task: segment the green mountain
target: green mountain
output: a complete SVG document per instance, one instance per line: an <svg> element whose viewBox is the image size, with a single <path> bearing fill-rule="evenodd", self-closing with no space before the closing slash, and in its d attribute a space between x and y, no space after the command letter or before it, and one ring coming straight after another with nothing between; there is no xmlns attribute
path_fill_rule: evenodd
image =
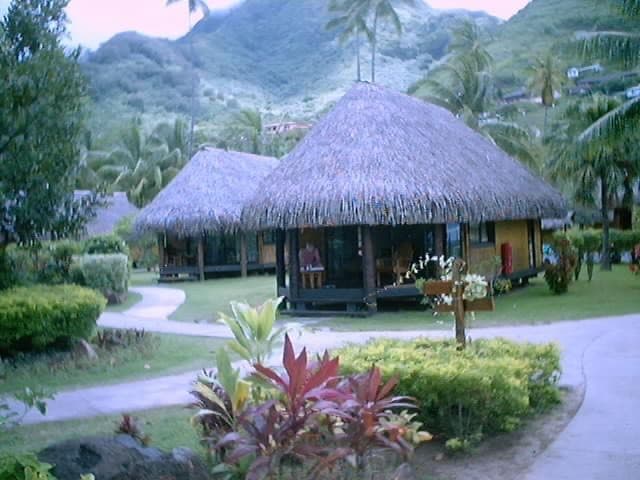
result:
<svg viewBox="0 0 640 480"><path fill-rule="evenodd" d="M355 50L353 44L340 45L337 32L325 30L325 25L331 18L326 8L327 0L247 0L229 12L214 14L197 24L189 35L175 41L146 37L132 32L116 35L97 50L84 56L83 66L90 80L94 109L93 124L104 129L122 120L123 115L142 114L155 118L189 113L193 64L197 74L195 85L199 125L221 124L228 113L241 108L257 108L270 113L271 118L312 118L338 98L355 80ZM379 83L403 90L424 77L431 67L446 56L452 26L462 18L470 18L479 23L491 40L489 49L496 61L494 72L497 86L505 92L527 84L529 66L535 57L552 50L566 66L580 61L576 51L567 45L576 31L621 27L621 20L612 7L615 1L591 0L535 0L506 23L482 13L434 10L418 0L414 7L404 7L399 11L405 30L399 37L390 27L382 30L376 76ZM367 45L362 50L364 80L369 76L369 49Z"/></svg>
<svg viewBox="0 0 640 480"><path fill-rule="evenodd" d="M624 22L614 8L616 0L532 0L524 9L498 28L489 49L496 62L495 70L498 83L502 87L515 87L526 84L529 74L527 70L537 56L543 56L550 50L565 67L582 64L585 60L581 59L578 50L572 40L577 32L583 31L620 29Z"/></svg>
<svg viewBox="0 0 640 480"><path fill-rule="evenodd" d="M83 66L90 80L90 91L95 107L94 123L101 125L135 112L156 116L189 112L192 85L191 66L195 65L197 73L196 89L199 121L215 120L221 114L240 107L255 107L270 111L273 116L311 117L342 94L355 79L355 50L352 44L340 45L337 32L325 30L325 25L331 18L326 8L327 0L248 0L226 13L213 15L197 24L190 34L175 41L147 37L131 32L117 35L84 58ZM403 35L398 37L390 27L382 30L376 75L379 82L403 90L423 76L430 66L446 54L450 29L461 18L473 18L489 32L495 32L500 21L483 13L434 11L421 1L413 7L403 7L399 12L404 25ZM369 76L369 48L363 49L363 77Z"/></svg>

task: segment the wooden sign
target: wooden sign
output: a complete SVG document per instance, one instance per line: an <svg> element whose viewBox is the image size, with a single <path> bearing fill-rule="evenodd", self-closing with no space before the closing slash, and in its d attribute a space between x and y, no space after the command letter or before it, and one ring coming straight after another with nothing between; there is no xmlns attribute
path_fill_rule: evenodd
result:
<svg viewBox="0 0 640 480"><path fill-rule="evenodd" d="M495 303L493 297L471 300L464 300L464 291L467 285L462 279L462 274L466 267L466 263L459 259L454 262L453 269L452 280L448 281L429 281L424 284L423 293L428 296L445 295L452 295L452 300L451 304L440 304L435 307L436 312L450 312L455 313L456 339L462 349L466 343L465 320L466 312L487 311L491 311L495 310Z"/></svg>

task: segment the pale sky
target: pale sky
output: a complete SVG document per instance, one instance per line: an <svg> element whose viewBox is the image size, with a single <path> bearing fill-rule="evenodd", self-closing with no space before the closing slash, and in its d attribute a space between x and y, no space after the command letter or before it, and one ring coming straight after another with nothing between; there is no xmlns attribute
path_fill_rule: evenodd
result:
<svg viewBox="0 0 640 480"><path fill-rule="evenodd" d="M166 0L71 0L68 9L68 14L71 22L70 29L73 44L79 43L87 47L94 49L118 32L134 30L150 36L176 38L185 34L188 28L187 0L175 4L166 8ZM527 4L531 0L426 0L428 4L435 8L462 8L472 10L483 10L497 17L508 19ZM212 10L227 8L243 0L206 0ZM0 0L0 14L4 14L11 0Z"/></svg>

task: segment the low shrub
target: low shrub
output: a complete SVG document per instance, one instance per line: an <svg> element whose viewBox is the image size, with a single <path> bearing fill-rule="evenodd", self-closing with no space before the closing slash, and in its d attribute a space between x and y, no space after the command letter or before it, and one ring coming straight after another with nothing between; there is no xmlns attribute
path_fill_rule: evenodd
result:
<svg viewBox="0 0 640 480"><path fill-rule="evenodd" d="M77 258L72 268L72 276L73 282L97 290L103 294L110 304L115 304L122 303L126 298L128 289L129 269L127 256L123 254L107 254L103 255L86 255Z"/></svg>
<svg viewBox="0 0 640 480"><path fill-rule="evenodd" d="M134 268L141 268L151 269L156 267L160 264L157 236L151 233L140 235L133 231L133 217L125 217L116 225L115 233L123 239L129 249L129 258Z"/></svg>
<svg viewBox="0 0 640 480"><path fill-rule="evenodd" d="M567 292L574 271L577 265L577 254L568 235L563 232L557 232L553 237L552 246L558 257L557 264L546 264L544 277L551 291L555 294L563 294Z"/></svg>
<svg viewBox="0 0 640 480"><path fill-rule="evenodd" d="M51 473L53 466L46 463L40 462L36 456L32 454L26 454L22 455L9 455L0 457L0 480L55 480L55 478Z"/></svg>
<svg viewBox="0 0 640 480"><path fill-rule="evenodd" d="M103 235L90 238L85 241L84 248L84 254L123 254L127 256L130 254L127 246L123 239L117 235L113 234L108 235Z"/></svg>
<svg viewBox="0 0 640 480"><path fill-rule="evenodd" d="M25 285L36 283L42 283L52 285L71 282L70 271L74 256L82 252L83 247L81 243L69 240L63 240L54 242L45 242L37 245L23 246L12 245L7 250L7 258L14 274L14 284Z"/></svg>
<svg viewBox="0 0 640 480"><path fill-rule="evenodd" d="M449 440L451 448L466 448L484 435L512 431L518 427L524 417L533 412L547 408L560 400L557 384L560 370L559 349L554 345L520 344L501 339L473 341L464 351L458 351L456 342L421 339L401 341L383 339L360 346L350 346L339 351L343 373L348 374L364 371L374 365L380 368L385 378L399 377L397 394L415 398L419 407L418 420L429 426L429 430Z"/></svg>
<svg viewBox="0 0 640 480"><path fill-rule="evenodd" d="M51 345L61 342L67 342L75 338L89 339L95 329L97 320L105 305L104 299L96 292L82 287L69 285L51 286L40 285L31 287L20 287L8 290L0 298L0 354L13 354L20 351L42 350Z"/></svg>

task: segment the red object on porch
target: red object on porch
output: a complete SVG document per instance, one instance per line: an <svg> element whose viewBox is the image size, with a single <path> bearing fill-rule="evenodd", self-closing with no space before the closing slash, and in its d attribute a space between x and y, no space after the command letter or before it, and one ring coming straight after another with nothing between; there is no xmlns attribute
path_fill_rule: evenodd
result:
<svg viewBox="0 0 640 480"><path fill-rule="evenodd" d="M501 246L502 271L502 275L511 275L513 272L513 254L512 245L509 243L503 243Z"/></svg>

